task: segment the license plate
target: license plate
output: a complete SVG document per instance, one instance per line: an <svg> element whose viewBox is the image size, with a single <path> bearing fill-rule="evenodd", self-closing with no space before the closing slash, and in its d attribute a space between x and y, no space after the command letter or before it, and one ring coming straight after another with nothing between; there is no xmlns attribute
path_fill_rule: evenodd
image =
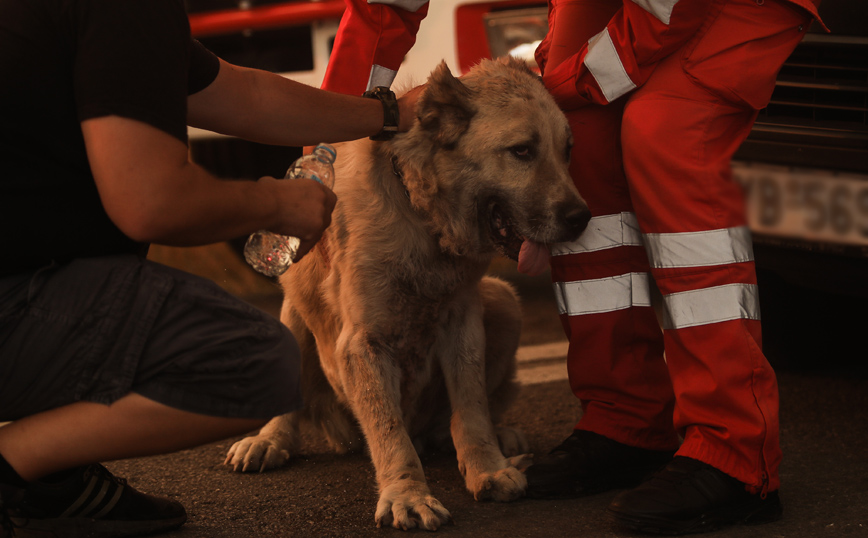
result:
<svg viewBox="0 0 868 538"><path fill-rule="evenodd" d="M733 162L733 177L744 187L747 204L747 215L749 226L754 233L812 241L864 246L868 245L868 176L761 164Z"/></svg>

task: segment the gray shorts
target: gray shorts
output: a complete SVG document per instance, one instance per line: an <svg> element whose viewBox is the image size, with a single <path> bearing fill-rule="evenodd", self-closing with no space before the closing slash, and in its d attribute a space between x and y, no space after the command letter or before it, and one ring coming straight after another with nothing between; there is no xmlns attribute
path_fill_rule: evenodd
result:
<svg viewBox="0 0 868 538"><path fill-rule="evenodd" d="M289 330L272 316L228 294L208 280L134 256L113 256L77 260L68 264L49 266L33 273L0 279L0 421L9 421L79 401L109 404L132 392L181 410L220 417L269 418L301 407L299 347Z"/></svg>

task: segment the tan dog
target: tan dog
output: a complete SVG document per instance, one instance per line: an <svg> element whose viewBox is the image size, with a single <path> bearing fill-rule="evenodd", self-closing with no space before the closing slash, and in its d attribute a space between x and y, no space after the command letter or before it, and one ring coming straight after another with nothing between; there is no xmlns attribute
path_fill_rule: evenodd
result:
<svg viewBox="0 0 868 538"><path fill-rule="evenodd" d="M375 467L380 496L375 515L377 525L434 530L451 518L448 511L430 494L417 451L430 442L442 444L452 438L467 489L479 500L511 501L522 496L527 485L521 467L530 462L521 432L492 426L514 398L515 355L519 337L521 313L517 296L507 283L484 275L497 249L515 259L524 237L543 244L575 240L591 217L567 172L571 137L567 121L536 76L518 61L485 61L458 81L443 64L435 70L417 104L417 122L411 130L387 142L356 141L337 147L337 205L323 241L280 279L286 294L281 317L298 339L303 353L302 382L306 408L272 420L258 435L235 443L226 459L237 470L262 470L282 465L300 445L299 425L309 424L321 429L338 452L360 447L359 425Z"/></svg>

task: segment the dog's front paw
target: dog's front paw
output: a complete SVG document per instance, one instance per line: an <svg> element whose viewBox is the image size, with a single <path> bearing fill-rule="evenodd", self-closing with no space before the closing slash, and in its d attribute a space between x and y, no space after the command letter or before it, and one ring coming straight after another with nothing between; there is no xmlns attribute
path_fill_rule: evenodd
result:
<svg viewBox="0 0 868 538"><path fill-rule="evenodd" d="M527 481L524 473L516 467L510 466L491 473L480 473L473 477L467 476L467 487L477 501L486 500L492 500L498 502L508 502L516 500L524 496L527 486Z"/></svg>
<svg viewBox="0 0 868 538"><path fill-rule="evenodd" d="M405 530L416 528L433 531L438 529L441 525L452 521L451 515L441 503L431 495L426 485L420 482L411 480L402 480L383 489L376 510L375 519L378 527L389 526Z"/></svg>
<svg viewBox="0 0 868 538"><path fill-rule="evenodd" d="M231 465L235 472L262 471L283 466L288 461L290 454L271 438L259 435L245 438L233 444L227 453L224 464Z"/></svg>

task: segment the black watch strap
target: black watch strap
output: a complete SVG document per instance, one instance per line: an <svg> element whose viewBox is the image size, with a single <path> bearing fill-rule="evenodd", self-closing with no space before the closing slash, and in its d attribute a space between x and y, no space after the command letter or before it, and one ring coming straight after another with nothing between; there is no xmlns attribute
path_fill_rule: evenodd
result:
<svg viewBox="0 0 868 538"><path fill-rule="evenodd" d="M379 86L363 93L363 97L372 98L380 100L383 106L384 116L384 122L382 130L377 134L370 137L373 140L380 141L392 139L398 131L399 115L397 100L395 93L385 86Z"/></svg>

